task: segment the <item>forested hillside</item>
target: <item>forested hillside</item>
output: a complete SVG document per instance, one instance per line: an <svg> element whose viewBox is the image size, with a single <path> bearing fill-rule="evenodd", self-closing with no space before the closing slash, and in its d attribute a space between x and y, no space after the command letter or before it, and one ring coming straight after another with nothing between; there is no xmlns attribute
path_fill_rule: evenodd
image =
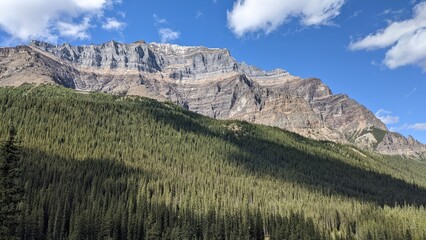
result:
<svg viewBox="0 0 426 240"><path fill-rule="evenodd" d="M348 146L310 140L280 129L236 121L220 121L198 115L171 104L138 97L121 97L98 93L79 93L62 87L25 85L18 88L0 88L0 141L6 141L10 124L16 128L16 136L23 153L21 185L27 195L20 207L23 211L18 230L21 239L340 239L426 239L426 164L423 160L376 155Z"/></svg>

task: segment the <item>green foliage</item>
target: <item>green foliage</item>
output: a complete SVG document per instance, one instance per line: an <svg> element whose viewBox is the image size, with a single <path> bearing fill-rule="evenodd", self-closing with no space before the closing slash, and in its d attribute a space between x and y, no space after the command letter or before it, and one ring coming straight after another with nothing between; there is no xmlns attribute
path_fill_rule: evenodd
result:
<svg viewBox="0 0 426 240"><path fill-rule="evenodd" d="M20 149L17 147L15 137L16 133L14 128L10 128L8 139L0 146L0 239L15 239L17 232L17 227L19 223L20 212L18 204L22 201L22 191L19 185L20 171Z"/></svg>
<svg viewBox="0 0 426 240"><path fill-rule="evenodd" d="M187 111L172 104L136 97L121 97L97 93L83 94L55 86L34 87L27 85L19 88L0 88L0 139L6 139L8 122L12 121L17 128L19 139L24 148L23 179L28 197L23 207L24 217L20 224L20 236L25 239L276 239L361 239L385 237L396 239L409 237L420 239L425 235L426 215L424 207L426 203L426 165L419 161L371 154L357 149L328 142L318 142L275 128L234 121L218 121Z"/></svg>

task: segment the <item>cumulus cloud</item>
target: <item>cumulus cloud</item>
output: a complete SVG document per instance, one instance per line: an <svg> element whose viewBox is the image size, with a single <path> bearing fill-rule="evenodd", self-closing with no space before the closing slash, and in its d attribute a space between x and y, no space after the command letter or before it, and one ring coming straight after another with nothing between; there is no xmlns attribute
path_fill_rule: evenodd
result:
<svg viewBox="0 0 426 240"><path fill-rule="evenodd" d="M176 40L180 37L180 32L174 31L172 29L166 28L160 28L159 31L158 30L161 40L162 43L170 42Z"/></svg>
<svg viewBox="0 0 426 240"><path fill-rule="evenodd" d="M123 29L126 26L124 22L121 22L114 18L107 18L105 22L102 25L102 29L107 30L114 30L118 31Z"/></svg>
<svg viewBox="0 0 426 240"><path fill-rule="evenodd" d="M241 37L247 33L263 31L268 34L275 30L289 19L293 17L299 18L302 25L307 26L330 24L331 20L340 14L340 9L346 0L237 0L234 4L233 9L227 13L228 27L239 37Z"/></svg>
<svg viewBox="0 0 426 240"><path fill-rule="evenodd" d="M58 22L57 25L58 30L61 36L76 39L82 40L91 38L87 31L89 29L90 25L90 18L86 16L80 24L73 24L65 22Z"/></svg>
<svg viewBox="0 0 426 240"><path fill-rule="evenodd" d="M388 124L395 124L399 122L399 117L397 116L391 116L392 112L383 109L379 109L375 114L375 116L383 122L383 123Z"/></svg>
<svg viewBox="0 0 426 240"><path fill-rule="evenodd" d="M38 0L34 1L30 0L16 0L8 1L0 1L0 29L9 34L11 38L22 41L26 41L30 39L39 39L56 42L60 36L72 36L75 38L84 39L90 36L87 32L90 27L91 16L101 16L104 10L109 6L118 1L116 0Z"/></svg>
<svg viewBox="0 0 426 240"><path fill-rule="evenodd" d="M414 6L412 18L402 21L395 21L390 23L387 27L369 35L357 41L350 43L349 48L352 50L361 50L388 49L383 62L388 68L393 69L407 65L415 65L419 66L426 71L426 2L422 2Z"/></svg>
<svg viewBox="0 0 426 240"><path fill-rule="evenodd" d="M172 30L172 29L164 27L160 27L162 26L170 24L169 23L166 18L161 18L155 14L153 15L154 19L154 23L156 27L157 25L158 31L158 33L160 37L160 41L163 43L171 42L180 38L180 32Z"/></svg>

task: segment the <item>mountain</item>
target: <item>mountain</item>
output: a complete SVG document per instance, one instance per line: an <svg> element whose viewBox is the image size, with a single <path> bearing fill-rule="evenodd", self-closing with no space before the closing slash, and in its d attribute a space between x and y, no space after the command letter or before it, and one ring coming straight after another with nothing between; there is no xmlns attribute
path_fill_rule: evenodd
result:
<svg viewBox="0 0 426 240"><path fill-rule="evenodd" d="M389 155L402 155L414 157L426 157L426 146L411 138L407 138L397 133L390 132L382 122L369 110L344 94L333 94L329 87L316 78L303 79L280 69L266 71L236 61L227 49L215 49L203 47L186 47L168 44L147 43L140 41L130 44L124 44L113 41L99 45L70 46L70 44L56 45L34 40L31 45L0 49L0 86L17 85L28 82L37 83L53 83L82 91L97 91L122 95L133 95L149 97L162 101L170 101L197 113L218 119L235 119L282 128L313 139L330 141L347 144Z"/></svg>
<svg viewBox="0 0 426 240"><path fill-rule="evenodd" d="M20 185L26 193L24 202L19 204L22 214L17 227L20 239L254 239L264 240L303 239L425 239L426 233L426 163L415 160L407 160L399 156L386 156L327 141L317 141L277 128L234 120L219 120L199 115L168 102L164 103L141 97L79 92L59 86L49 85L37 86L26 84L16 88L8 87L0 88L0 144L8 139L10 124L14 125L22 156ZM0 165L4 155L0 146Z"/></svg>

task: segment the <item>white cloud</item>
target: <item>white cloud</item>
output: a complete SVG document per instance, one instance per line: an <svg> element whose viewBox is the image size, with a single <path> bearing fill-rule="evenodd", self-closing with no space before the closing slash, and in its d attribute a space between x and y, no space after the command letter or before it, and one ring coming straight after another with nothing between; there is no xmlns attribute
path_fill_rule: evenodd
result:
<svg viewBox="0 0 426 240"><path fill-rule="evenodd" d="M114 18L108 18L105 20L107 21L102 24L102 28L106 30L114 30L118 31L121 30L126 26L124 22L121 22Z"/></svg>
<svg viewBox="0 0 426 240"><path fill-rule="evenodd" d="M417 123L413 124L404 124L403 126L394 128L391 128L391 131L409 130L420 131L426 131L426 123Z"/></svg>
<svg viewBox="0 0 426 240"><path fill-rule="evenodd" d="M384 16L389 17L395 20L399 19L406 10L403 8L401 9L396 9L398 10L390 9L386 9L380 13L374 16L377 17L382 17ZM389 22L389 19L386 20Z"/></svg>
<svg viewBox="0 0 426 240"><path fill-rule="evenodd" d="M399 117L397 116L391 116L392 112L383 109L379 109L375 114L375 116L383 122L383 123L388 124L395 124L399 122Z"/></svg>
<svg viewBox="0 0 426 240"><path fill-rule="evenodd" d="M238 37L242 37L246 33L263 31L268 34L275 30L292 17L300 18L301 24L307 26L330 24L331 19L332 19L340 14L340 9L346 0L237 0L234 4L233 9L227 13L228 22L228 26Z"/></svg>
<svg viewBox="0 0 426 240"><path fill-rule="evenodd" d="M426 123L418 123L410 125L406 125L404 126L408 129L420 131L426 131Z"/></svg>
<svg viewBox="0 0 426 240"><path fill-rule="evenodd" d="M412 34L408 34L399 39L397 44L390 49L386 54L384 62L385 62L385 65L391 69L407 65L411 65L411 64L419 66L426 71L426 29L420 29Z"/></svg>
<svg viewBox="0 0 426 240"><path fill-rule="evenodd" d="M168 23L167 19L158 17L155 13L153 16L156 24L168 24Z"/></svg>
<svg viewBox="0 0 426 240"><path fill-rule="evenodd" d="M407 95L406 93L406 98L408 98L414 94L417 90L417 87L414 87Z"/></svg>
<svg viewBox="0 0 426 240"><path fill-rule="evenodd" d="M384 63L388 68L393 69L407 65L415 65L419 66L426 71L426 2L422 2L413 7L413 17L407 20L391 22L387 27L365 37L355 42L351 42L349 48L352 50L368 50L389 48L385 56Z"/></svg>
<svg viewBox="0 0 426 240"><path fill-rule="evenodd" d="M117 0L26 0L0 0L0 29L10 35L10 37L19 41L27 41L31 39L40 39L55 42L61 36L70 36L73 32L78 34L74 38L84 39L90 36L87 31L90 26L90 16L101 16L106 8L118 2ZM84 22L79 22L82 18Z"/></svg>
<svg viewBox="0 0 426 240"><path fill-rule="evenodd" d="M119 16L124 19L125 17L126 19L126 12L122 11L118 11L117 14Z"/></svg>
<svg viewBox="0 0 426 240"><path fill-rule="evenodd" d="M162 43L165 43L173 41L179 39L180 35L180 32L172 30L173 29L167 28L159 28L158 31L158 33L160 37ZM155 26L168 24L169 23L166 18L161 18L155 14L153 15L155 22Z"/></svg>
<svg viewBox="0 0 426 240"><path fill-rule="evenodd" d="M74 0L73 2L79 7L82 9L93 10L91 11L96 11L105 4L106 4L106 0Z"/></svg>
<svg viewBox="0 0 426 240"><path fill-rule="evenodd" d="M356 18L362 14L363 12L360 10L356 11L347 19L352 19Z"/></svg>
<svg viewBox="0 0 426 240"><path fill-rule="evenodd" d="M74 39L78 39L82 40L91 38L87 31L90 26L90 18L86 16L80 24L69 23L65 22L59 22L57 23L57 27L59 32L62 37L66 37Z"/></svg>
<svg viewBox="0 0 426 240"><path fill-rule="evenodd" d="M180 32L174 31L172 29L166 28L161 28L160 30L159 28L159 33L161 40L162 43L170 42L176 40L180 37Z"/></svg>

